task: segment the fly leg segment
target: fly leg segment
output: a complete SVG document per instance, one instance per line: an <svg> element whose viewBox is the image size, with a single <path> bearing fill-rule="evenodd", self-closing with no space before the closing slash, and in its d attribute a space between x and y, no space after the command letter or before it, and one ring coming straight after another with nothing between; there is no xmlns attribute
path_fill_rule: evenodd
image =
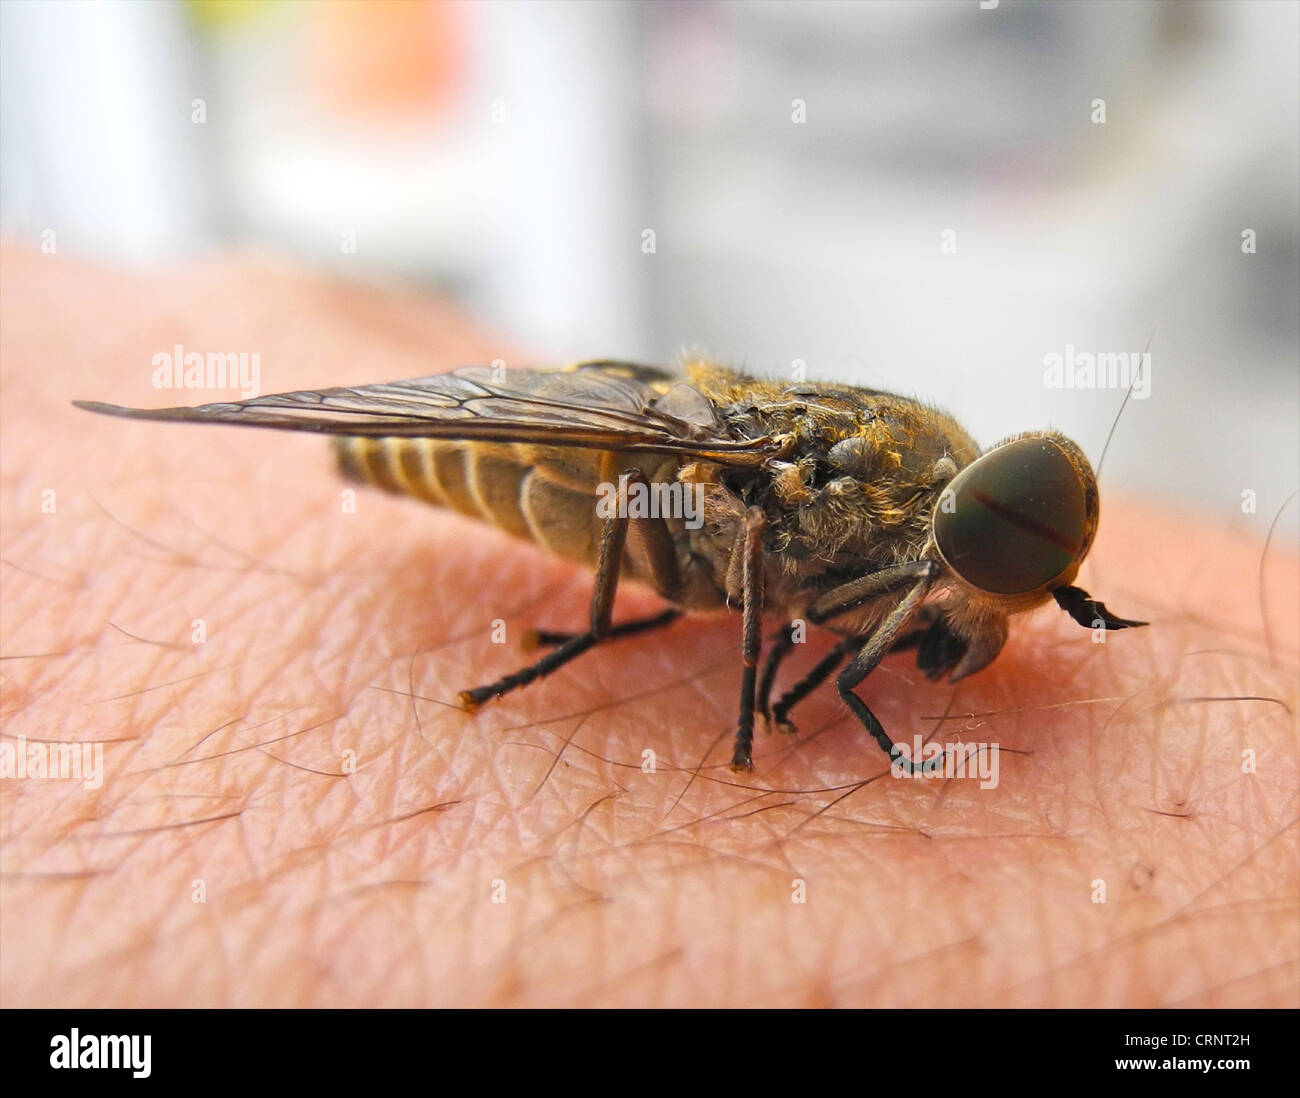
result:
<svg viewBox="0 0 1300 1098"><path fill-rule="evenodd" d="M758 681L756 697L756 710L770 726L771 721L770 704L773 685L778 668L792 650L794 643L792 632L795 623L791 621L784 624L775 636L773 646L764 662L763 671Z"/></svg>
<svg viewBox="0 0 1300 1098"><path fill-rule="evenodd" d="M772 726L781 732L792 735L798 732L789 718L789 710L819 686L837 669L840 664L860 646L864 637L847 637L842 640L797 683L777 700L771 711Z"/></svg>
<svg viewBox="0 0 1300 1098"><path fill-rule="evenodd" d="M901 590L907 592L867 639L851 662L836 678L836 687L841 697L893 763L900 762L908 773L929 772L942 763L941 757L919 767L904 757L870 709L852 690L870 674L889 651L920 606L939 572L939 566L933 561L923 560L889 567L845 585L816 602L809 619L824 621L875 598Z"/></svg>
<svg viewBox="0 0 1300 1098"><path fill-rule="evenodd" d="M666 598L676 598L681 582L670 532L661 519L627 519L627 490L632 483L648 483L641 471L633 470L622 480L615 516L605 519L601 532L595 584L590 605L588 631L574 634L545 633L537 635L541 643L555 643L556 647L533 663L492 683L461 692L458 697L463 707L471 711L488 700L528 684L556 670L602 641L667 624L681 612L671 608L651 618L626 623L621 627L612 626L612 613L630 522L642 523L652 581L657 591Z"/></svg>
<svg viewBox="0 0 1300 1098"><path fill-rule="evenodd" d="M604 639L612 640L652 631L670 624L682 615L682 611L670 607L654 615L613 625ZM549 647L561 645L580 635L576 633L537 630L525 635L524 648Z"/></svg>
<svg viewBox="0 0 1300 1098"><path fill-rule="evenodd" d="M808 613L808 621L821 625L862 605L914 583L929 566L929 561L886 568L832 590L817 601ZM789 719L790 710L823 683L847 657L857 652L870 636L855 635L844 638L793 687L782 695L771 708L771 726L789 735L798 731ZM918 661L920 665L922 654L929 658L928 649L941 633L948 635L942 621L938 619L906 634L893 637L888 652L919 648ZM765 667L763 682L769 689L776 670L775 664L790 650L788 643L782 651L779 645Z"/></svg>
<svg viewBox="0 0 1300 1098"><path fill-rule="evenodd" d="M906 633L897 638L889 650L890 654L917 648L917 666L932 680L936 680L955 666L967 649L965 642L953 632L942 617L936 615L929 624ZM786 734L797 734L797 728L789 717L790 710L823 683L847 657L856 652L868 638L860 635L844 638L798 682L772 705L769 719L772 727ZM920 613L924 614L927 607L922 606Z"/></svg>
<svg viewBox="0 0 1300 1098"><path fill-rule="evenodd" d="M797 730L786 719L789 709L819 686L839 664L854 651L863 638L846 638L790 690L782 694L774 707L772 701L775 678L779 668L794 648L793 630L796 622L790 620L773 636L773 645L764 661L763 669L758 681L756 700L756 711L773 728L792 734ZM917 647L924 630L918 630L901 637L892 650L896 651Z"/></svg>
<svg viewBox="0 0 1300 1098"><path fill-rule="evenodd" d="M766 527L766 517L760 508L750 507L746 514L740 545L741 561L743 673L738 722L731 765L733 770L752 770L752 748L758 661L761 650L761 631L764 600L764 554L763 537Z"/></svg>

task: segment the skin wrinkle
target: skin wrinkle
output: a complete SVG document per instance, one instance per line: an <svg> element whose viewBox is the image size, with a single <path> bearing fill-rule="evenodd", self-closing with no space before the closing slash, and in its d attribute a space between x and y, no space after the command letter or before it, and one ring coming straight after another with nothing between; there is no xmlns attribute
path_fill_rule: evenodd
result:
<svg viewBox="0 0 1300 1098"><path fill-rule="evenodd" d="M861 689L897 735L1001 741L1001 786L892 780L877 747L826 687L795 709L798 740L758 732L752 778L725 768L738 677L739 616L692 622L614 644L470 718L437 702L525 662L516 640L529 627L568 629L585 621L588 580L575 570L457 516L359 489L357 515L342 515L339 482L318 439L94 420L65 403L76 396L152 405L208 396L151 390L149 356L173 345L261 350L264 391L410 376L511 355L427 298L338 286L258 261L231 259L171 276L126 275L14 251L5 252L0 658L0 682L3 737L106 741L104 788L36 781L0 784L0 991L6 1005L820 1004L857 1005L1296 1005L1300 974L1297 922L1297 571L1294 552L1276 540L1265 568L1277 665L1268 665L1256 588L1260 546L1208 521L1189 539L1187 518L1105 500L1095 593L1156 624L1097 644L1053 608L1019 619L999 660L958 687L927 683L907 657L892 657ZM819 637L781 673L786 688L830 646ZM616 622L657 610L654 598L620 594ZM1278 704L1178 700L1246 695L1280 699ZM490 643L492 618L505 618L510 644ZM1240 774L1244 747L1258 751L1258 774ZM194 617L207 621L207 644L188 643ZM790 903L793 877L807 881L808 904ZM1107 880L1108 904L1089 902L1094 878ZM58 491L56 515L39 512L44 488ZM657 752L658 773L640 772L644 747ZM493 879L506 879L507 903L490 903ZM208 903L190 902L193 879L207 882Z"/></svg>

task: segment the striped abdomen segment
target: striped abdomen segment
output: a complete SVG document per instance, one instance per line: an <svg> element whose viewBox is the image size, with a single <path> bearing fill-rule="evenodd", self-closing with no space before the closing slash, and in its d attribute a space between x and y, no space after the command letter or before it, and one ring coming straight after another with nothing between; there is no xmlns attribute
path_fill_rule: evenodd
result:
<svg viewBox="0 0 1300 1098"><path fill-rule="evenodd" d="M420 438L372 438L340 437L335 442L342 474L394 493L412 496L486 522L565 557L590 564L596 561L600 522L596 514L596 485L615 474L611 456L598 451L491 443L468 443Z"/></svg>

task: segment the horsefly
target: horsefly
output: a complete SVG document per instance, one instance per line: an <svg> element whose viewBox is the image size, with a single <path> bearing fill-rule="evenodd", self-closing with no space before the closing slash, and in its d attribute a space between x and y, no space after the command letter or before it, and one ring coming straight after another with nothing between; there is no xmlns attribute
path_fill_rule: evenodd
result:
<svg viewBox="0 0 1300 1098"><path fill-rule="evenodd" d="M901 773L927 773L940 759L914 763L855 691L889 651L915 648L918 667L931 679L961 680L990 664L1007 640L1009 617L1052 601L1087 629L1122 629L1147 623L1119 618L1071 583L1094 540L1100 508L1096 478L1080 447L1054 431L1015 435L982 453L955 420L917 401L877 390L838 385L760 381L702 361L688 364L684 376L646 366L599 360L553 369L474 368L396 383L269 395L231 403L152 410L78 401L87 410L137 419L234 424L332 434L343 474L473 516L596 571L586 631L532 635L549 651L527 667L458 696L469 711L554 671L600 643L666 626L684 613L736 606L742 611L742 681L732 766L750 770L755 716L786 732L792 707L848 660L834 681L838 694ZM791 625L824 626L841 640L799 684L773 701L776 671L793 646ZM669 605L655 616L614 624L614 595L622 578L647 584ZM763 615L786 618L759 674Z"/></svg>

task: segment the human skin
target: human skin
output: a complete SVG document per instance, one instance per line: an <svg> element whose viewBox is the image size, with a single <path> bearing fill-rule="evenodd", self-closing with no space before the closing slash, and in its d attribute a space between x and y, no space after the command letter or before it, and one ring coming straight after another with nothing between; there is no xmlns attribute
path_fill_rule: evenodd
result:
<svg viewBox="0 0 1300 1098"><path fill-rule="evenodd" d="M894 655L859 689L898 740L918 735L1000 743L999 782L898 779L828 686L795 709L798 738L759 732L752 775L727 768L739 681L739 616L721 614L600 648L542 682L466 716L451 704L458 691L517 668L528 628L577 629L585 620L590 576L501 533L420 503L357 487L353 514L322 440L305 435L107 420L69 406L75 397L141 405L200 403L226 394L155 391L151 356L173 348L261 351L262 392L403 378L515 355L447 304L413 293L350 286L246 256L161 274L127 274L13 248L3 252L0 741L102 741L103 787L63 779L0 782L0 996L5 1006L418 1005L1296 1006L1300 958L1297 802L1298 561L1282 541L1263 559L1268 636L1261 625L1261 542L1221 522L1113 500L1104 477L1101 535L1077 583L1149 628L1094 637L1051 606L1014 619L1009 645L988 669L956 686L927 683L908 655ZM620 592L617 621L656 610L653 595ZM828 645L815 636L782 673L787 687Z"/></svg>

